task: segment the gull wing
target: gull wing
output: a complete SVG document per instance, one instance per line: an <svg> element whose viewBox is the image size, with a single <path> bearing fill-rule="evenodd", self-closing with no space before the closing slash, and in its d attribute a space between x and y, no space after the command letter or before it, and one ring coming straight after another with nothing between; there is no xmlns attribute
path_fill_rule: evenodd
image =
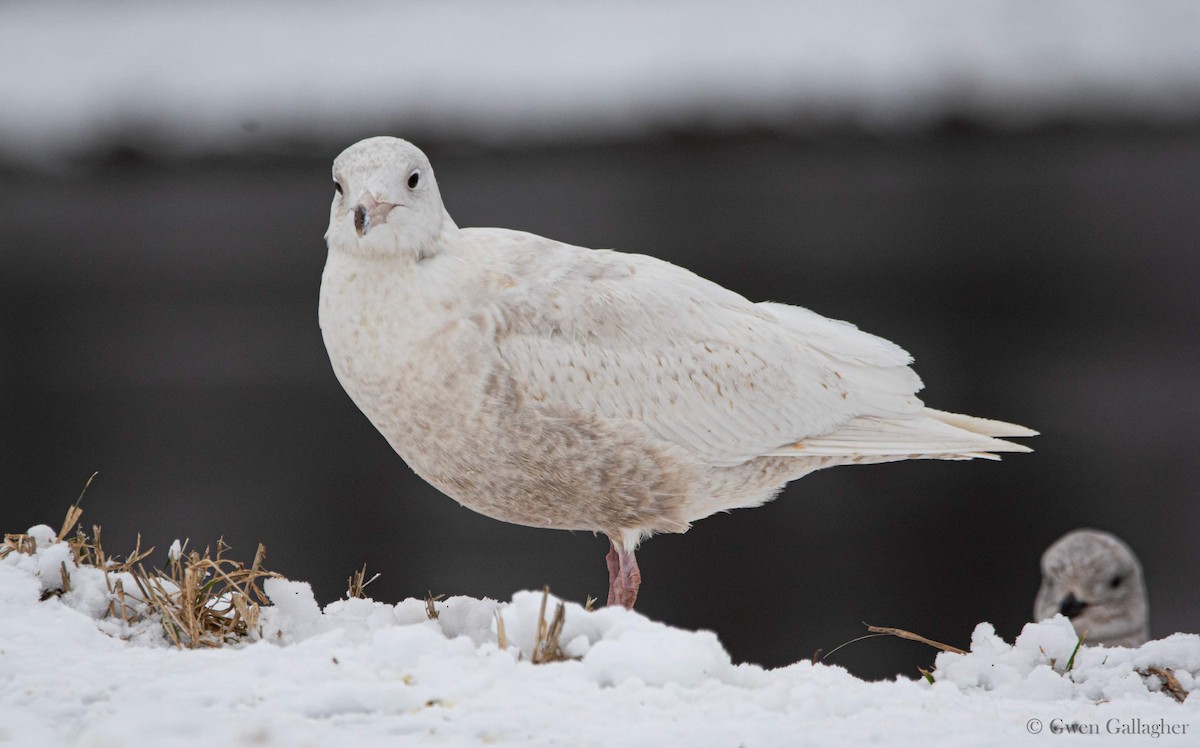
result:
<svg viewBox="0 0 1200 748"><path fill-rule="evenodd" d="M942 456L968 458L1027 448L990 437L1028 433L1020 427L925 409L916 392L922 387L907 353L893 343L802 308L772 303L756 303L675 265L646 256L574 247L520 232L478 229L509 288L495 296L492 311L501 358L526 402L555 414L573 410L616 422L633 421L713 466L733 466L761 456Z"/></svg>

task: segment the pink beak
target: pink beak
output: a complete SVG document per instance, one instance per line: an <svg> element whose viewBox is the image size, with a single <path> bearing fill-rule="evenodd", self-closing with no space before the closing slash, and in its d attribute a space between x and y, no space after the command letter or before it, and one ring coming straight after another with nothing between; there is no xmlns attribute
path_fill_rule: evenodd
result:
<svg viewBox="0 0 1200 748"><path fill-rule="evenodd" d="M372 227L386 222L387 216L396 204L384 202L379 202L369 193L364 193L354 211L354 220L356 231L360 237L365 235Z"/></svg>

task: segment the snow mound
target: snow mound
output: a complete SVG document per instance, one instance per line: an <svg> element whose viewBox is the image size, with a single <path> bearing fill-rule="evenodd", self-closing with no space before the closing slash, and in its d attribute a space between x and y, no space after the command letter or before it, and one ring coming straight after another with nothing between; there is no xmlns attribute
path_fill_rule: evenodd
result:
<svg viewBox="0 0 1200 748"><path fill-rule="evenodd" d="M1003 641L988 622L979 624L973 632L970 655L942 653L936 659L937 681L951 683L962 690L980 689L1011 697L1029 697L1050 699L1073 698L1097 701L1138 697L1148 690L1159 691L1163 683L1161 677L1146 677L1150 669L1170 670L1184 690L1190 693L1194 688L1200 667L1200 637L1194 634L1176 634L1164 639L1150 642L1138 648L1083 646L1075 653L1078 637L1067 618L1059 615L1045 622L1027 625L1011 646Z"/></svg>
<svg viewBox="0 0 1200 748"><path fill-rule="evenodd" d="M1200 728L1200 696L1177 702L1150 668L1172 673L1181 688L1191 692L1200 676L1200 636L1180 634L1133 649L1082 646L1068 669L1077 638L1064 618L1028 625L1011 645L984 622L975 629L969 654L938 654L933 685L921 679L866 683L838 667L803 662L775 670L733 663L713 633L674 628L622 609L587 610L568 601L560 644L569 659L539 666L530 662L543 604L543 593L520 591L508 602L455 597L433 603L437 618L428 617L425 601L409 600L393 605L366 599L345 599L320 608L306 583L269 578L263 586L274 605L263 609L254 641L218 649L177 650L153 629L130 627L105 615L110 597L102 570L75 566L68 548L45 527L30 530L38 545L33 553L12 552L0 560L0 740L24 745L241 744L284 746L349 744L367 746L422 742L450 745L778 745L782 744L1013 745L1040 730L1095 732L1116 741L1134 734L1162 736L1158 744L1186 744ZM71 591L56 595L66 574ZM507 647L499 646L501 619Z"/></svg>

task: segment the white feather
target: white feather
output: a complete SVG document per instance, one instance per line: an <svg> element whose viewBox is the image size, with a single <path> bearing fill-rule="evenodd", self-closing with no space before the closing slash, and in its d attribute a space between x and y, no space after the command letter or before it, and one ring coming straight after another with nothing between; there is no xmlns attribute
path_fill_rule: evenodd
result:
<svg viewBox="0 0 1200 748"><path fill-rule="evenodd" d="M992 422L925 410L916 393L922 386L905 351L893 343L805 309L774 303L756 303L683 269L652 257L578 248L519 232L497 229L463 229L464 240L483 258L504 258L499 268L511 287L494 299L493 316L504 329L499 352L520 391L541 408L586 412L608 420L636 422L713 466L732 466L764 455L856 457L890 455L980 456L995 451L1028 451L1023 447L983 436L958 424L979 424L984 434Z"/></svg>
<svg viewBox="0 0 1200 748"><path fill-rule="evenodd" d="M354 401L422 477L466 505L491 517L537 526L603 530L625 546L648 532L684 530L689 522L714 512L765 502L790 480L831 465L917 458L967 459L1029 449L996 437L1033 435L1023 427L928 409L915 394L922 388L907 351L886 340L799 307L751 301L675 265L651 257L575 247L527 233L503 229L460 229L445 211L431 167L420 149L395 138L372 138L350 147L334 163L335 196L330 210L329 255L322 281L320 322L334 370Z"/></svg>

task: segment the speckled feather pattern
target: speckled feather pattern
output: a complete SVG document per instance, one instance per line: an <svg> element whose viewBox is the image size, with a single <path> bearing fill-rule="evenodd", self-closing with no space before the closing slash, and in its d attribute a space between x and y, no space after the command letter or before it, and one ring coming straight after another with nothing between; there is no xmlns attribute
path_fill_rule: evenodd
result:
<svg viewBox="0 0 1200 748"><path fill-rule="evenodd" d="M1079 529L1066 534L1047 549L1041 560L1043 579L1035 601L1034 616L1038 622L1059 612L1061 601L1069 595L1086 606L1071 621L1079 635L1086 633L1086 643L1136 647L1149 639L1149 603L1141 565L1135 553L1126 543L1110 533L1089 529Z"/></svg>
<svg viewBox="0 0 1200 748"><path fill-rule="evenodd" d="M1032 434L1019 426L927 410L915 394L921 385L904 350L887 341L795 306L755 303L676 266L647 256L575 247L531 234L503 229L459 229L445 211L429 160L412 145L394 138L373 138L350 147L334 163L339 192L331 207L328 259L321 286L320 323L333 368L351 398L417 474L467 507L500 520L533 526L598 531L634 543L648 533L685 530L690 523L711 513L765 502L789 481L829 465L928 457L958 459L1028 449L993 437Z"/></svg>

